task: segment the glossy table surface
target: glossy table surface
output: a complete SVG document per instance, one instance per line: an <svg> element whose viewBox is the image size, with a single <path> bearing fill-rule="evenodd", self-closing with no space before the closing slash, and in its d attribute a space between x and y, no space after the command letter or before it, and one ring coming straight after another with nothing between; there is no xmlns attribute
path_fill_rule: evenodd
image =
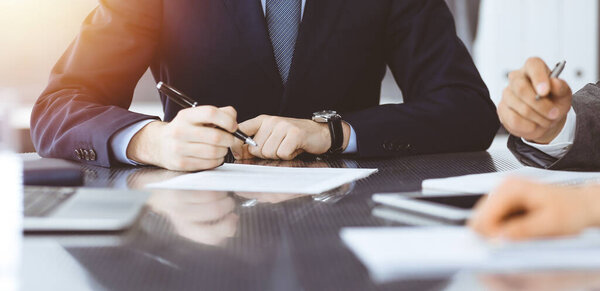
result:
<svg viewBox="0 0 600 291"><path fill-rule="evenodd" d="M338 234L341 228L351 226L404 226L411 222L391 221L372 215L376 206L370 199L373 193L419 191L422 179L515 169L521 166L504 146L506 139L500 136L488 152L447 154L384 159L355 160L351 159L282 162L254 161L250 163L281 166L378 168L379 172L368 178L339 188L329 193L313 196L281 194L154 190L139 220L132 229L119 233L103 233L44 235L26 235L24 240L21 281L22 290L575 290L584 290L600 286L600 272L586 271L538 272L503 274L486 274L462 272L443 278L422 278L379 284L372 282L366 269L343 243ZM153 168L128 168L112 169L85 167L86 187L102 187L143 189L146 184L170 178L182 174Z"/></svg>

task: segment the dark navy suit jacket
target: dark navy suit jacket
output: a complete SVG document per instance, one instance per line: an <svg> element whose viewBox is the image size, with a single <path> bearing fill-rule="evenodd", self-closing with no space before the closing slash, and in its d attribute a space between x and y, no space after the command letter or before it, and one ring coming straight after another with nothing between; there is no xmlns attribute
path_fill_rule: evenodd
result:
<svg viewBox="0 0 600 291"><path fill-rule="evenodd" d="M452 16L444 0L307 0L288 84L285 89L278 73L260 0L101 0L100 5L86 20L79 35L53 69L49 85L35 105L31 120L33 141L41 156L77 159L76 150L93 150L96 154L88 163L109 167L117 163L110 148L110 139L118 131L134 123L151 117L127 111L137 82L149 65L155 77L182 90L203 104L221 106L232 105L238 110L240 122L264 114L310 119L312 112L324 109L337 110L356 131L359 156L367 157L483 150L489 146L499 125L494 106L469 54L456 35ZM403 93L405 103L379 106L381 83L388 64ZM166 121L172 120L180 108L162 96Z"/></svg>

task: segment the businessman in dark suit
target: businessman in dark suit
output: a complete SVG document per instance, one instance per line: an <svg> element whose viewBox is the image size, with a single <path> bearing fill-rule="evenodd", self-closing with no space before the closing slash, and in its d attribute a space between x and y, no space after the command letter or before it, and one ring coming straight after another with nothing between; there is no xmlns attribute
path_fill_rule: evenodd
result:
<svg viewBox="0 0 600 291"><path fill-rule="evenodd" d="M467 51L456 35L453 19L444 0L387 0L375 1L353 0L168 0L101 0L100 5L86 20L80 33L53 70L49 85L35 105L32 116L32 138L39 153L43 156L82 160L95 165L148 164L176 170L199 170L218 166L230 148L236 158L292 159L300 153L329 154L351 153L366 157L483 150L489 146L499 124L487 91ZM165 120L128 111L136 82L149 65L156 80L168 83L194 97L203 106L183 110L162 95ZM380 89L386 65L390 67L404 95L405 104L379 105ZM327 109L336 110L341 116L337 132L326 124L310 121L311 113ZM259 147L245 147L228 133L215 129L215 125L232 132L239 128L254 136Z"/></svg>

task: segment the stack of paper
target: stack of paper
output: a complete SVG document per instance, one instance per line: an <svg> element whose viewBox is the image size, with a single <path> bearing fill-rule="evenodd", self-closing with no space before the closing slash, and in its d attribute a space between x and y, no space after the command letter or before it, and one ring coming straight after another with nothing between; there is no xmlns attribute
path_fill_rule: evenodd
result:
<svg viewBox="0 0 600 291"><path fill-rule="evenodd" d="M422 186L423 190L433 190L448 191L460 193L488 193L496 188L508 177L518 177L544 183L561 184L575 184L593 181L600 181L600 172L582 172L554 171L529 167L525 167L520 169L511 171L480 174L462 176L438 179L432 179L423 181Z"/></svg>
<svg viewBox="0 0 600 291"><path fill-rule="evenodd" d="M258 192L300 194L319 194L346 184L369 176L377 171L377 169L318 168L305 168L275 167L235 164L226 164L213 170L184 175L163 182L147 185L152 188L192 190L232 191L249 192Z"/></svg>
<svg viewBox="0 0 600 291"><path fill-rule="evenodd" d="M578 269L600 268L600 231L592 230L579 236L568 238L517 243L489 243L464 227L432 227L412 228L404 227L402 228L346 228L341 231L341 236L346 245L350 248L367 268L375 282L382 283L408 277L449 275L462 269L494 271Z"/></svg>

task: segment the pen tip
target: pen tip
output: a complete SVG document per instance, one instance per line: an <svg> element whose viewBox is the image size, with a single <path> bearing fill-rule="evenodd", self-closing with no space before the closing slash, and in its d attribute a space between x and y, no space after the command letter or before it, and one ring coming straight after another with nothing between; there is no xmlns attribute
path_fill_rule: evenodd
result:
<svg viewBox="0 0 600 291"><path fill-rule="evenodd" d="M246 143L252 146L257 147L258 145L255 141L249 138L247 140L246 138Z"/></svg>

